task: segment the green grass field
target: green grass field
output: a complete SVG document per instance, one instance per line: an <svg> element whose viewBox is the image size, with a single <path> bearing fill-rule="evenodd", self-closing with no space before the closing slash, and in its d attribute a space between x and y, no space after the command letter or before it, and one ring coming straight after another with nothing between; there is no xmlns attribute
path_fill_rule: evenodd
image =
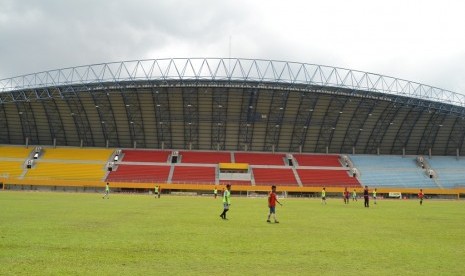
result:
<svg viewBox="0 0 465 276"><path fill-rule="evenodd" d="M280 224L266 223L267 209L266 198L233 198L228 221L218 218L222 210L221 198L200 197L163 196L159 199L146 195L112 194L109 200L103 200L99 194L2 191L0 197L0 275L71 275L146 275L161 274L184 275L201 274L220 275L294 274L373 275L411 274L432 275L465 275L465 201L438 201L426 200L421 207L416 200L399 201L391 200L380 201L368 209L363 207L363 201L343 205L342 200L330 199L325 207L318 200L304 199L283 199L284 207L276 207Z"/></svg>

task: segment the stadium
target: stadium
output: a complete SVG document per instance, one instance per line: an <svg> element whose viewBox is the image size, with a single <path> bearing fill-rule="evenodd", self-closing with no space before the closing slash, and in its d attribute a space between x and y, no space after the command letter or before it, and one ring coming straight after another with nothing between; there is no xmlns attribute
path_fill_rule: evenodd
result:
<svg viewBox="0 0 465 276"><path fill-rule="evenodd" d="M464 188L464 162L461 156L465 146L465 96L426 85L391 77L341 68L302 63L266 60L210 58L190 58L125 61L59 69L0 80L0 124L3 131L0 135L3 187L18 188L48 186L56 187L55 180L62 186L85 187L103 187L106 181L114 182L114 187L133 189L149 189L156 183L175 190L210 190L217 184L234 183L237 190L260 190L274 184L294 192L317 192L323 186L340 188L346 186L360 188L365 185L377 186L385 192L404 190L415 194L419 188L430 189L430 193L460 195ZM53 175L59 163L70 175ZM87 177L79 171L98 171ZM96 148L102 151L98 157L85 157L96 153ZM147 171L158 171L150 177L145 176ZM328 175L341 175L328 181ZM141 162L152 166L140 168ZM120 176L111 177L121 171Z"/></svg>
<svg viewBox="0 0 465 276"><path fill-rule="evenodd" d="M465 193L464 178L465 96L414 82L365 72L312 64L268 60L204 58L129 61L65 68L0 80L0 222L0 275L91 275L267 275L271 272L288 275L406 275L463 275L464 240L463 199ZM271 185L276 185L280 202L272 223L266 197ZM355 196L342 202L344 188L362 195L364 185L370 188L364 203ZM226 219L225 195L220 193L228 183L233 185ZM425 203L416 196L421 188L425 194ZM107 182L112 191L102 195ZM322 199L323 186L329 198ZM156 188L161 190L161 197L154 195ZM219 199L212 194L218 188Z"/></svg>

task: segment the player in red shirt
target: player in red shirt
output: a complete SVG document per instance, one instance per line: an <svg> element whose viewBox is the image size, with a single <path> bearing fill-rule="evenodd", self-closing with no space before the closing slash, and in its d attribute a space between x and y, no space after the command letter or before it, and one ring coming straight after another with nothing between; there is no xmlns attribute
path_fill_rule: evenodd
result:
<svg viewBox="0 0 465 276"><path fill-rule="evenodd" d="M279 222L276 218L275 210L276 202L282 206L282 205L278 200L276 193L276 186L273 185L271 188L272 188L271 192L269 193L268 200L268 206L270 211L268 217L267 221L268 223L272 222L270 220L271 215L273 215L275 224L276 223L280 223Z"/></svg>
<svg viewBox="0 0 465 276"><path fill-rule="evenodd" d="M349 203L349 191L347 189L347 187L346 187L343 193L344 203L347 204Z"/></svg>
<svg viewBox="0 0 465 276"><path fill-rule="evenodd" d="M418 192L418 197L420 200L420 204L421 206L423 201L424 195L424 194L421 188L419 194Z"/></svg>

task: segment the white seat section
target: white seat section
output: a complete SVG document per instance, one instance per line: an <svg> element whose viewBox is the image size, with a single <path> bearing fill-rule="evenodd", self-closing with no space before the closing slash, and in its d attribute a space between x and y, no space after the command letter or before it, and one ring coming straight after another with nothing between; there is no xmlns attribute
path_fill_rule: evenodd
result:
<svg viewBox="0 0 465 276"><path fill-rule="evenodd" d="M366 185L376 187L427 188L438 188L438 185L423 172L425 171L416 165L415 156L410 156L404 157L400 156L376 155L349 155L354 165L361 173L360 180L362 185Z"/></svg>
<svg viewBox="0 0 465 276"><path fill-rule="evenodd" d="M434 156L430 159L427 159L432 169L436 172L438 180L444 188L465 187L465 160L463 157L458 159L456 157L448 156Z"/></svg>

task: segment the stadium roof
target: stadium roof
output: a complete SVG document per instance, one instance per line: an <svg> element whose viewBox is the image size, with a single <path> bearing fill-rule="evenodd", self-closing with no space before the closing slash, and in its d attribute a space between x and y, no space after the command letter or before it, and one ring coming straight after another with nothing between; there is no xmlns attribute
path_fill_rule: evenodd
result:
<svg viewBox="0 0 465 276"><path fill-rule="evenodd" d="M65 68L24 75L0 80L0 92L4 92L60 86L113 83L117 85L122 82L149 81L218 81L239 82L262 84L276 83L292 87L297 85L330 87L383 93L429 100L465 107L465 95L456 93L436 87L392 77L349 69L313 64L283 61L252 59L208 58L171 58L169 59L159 59L124 61L89 65ZM4 96L0 98L0 102L14 100Z"/></svg>
<svg viewBox="0 0 465 276"><path fill-rule="evenodd" d="M65 68L0 80L0 129L0 144L23 144L26 139L30 144L111 147L121 147L299 152L414 154L454 155L465 150L465 96L438 88L396 78L341 68L293 62L247 59L194 58L190 59L165 59L126 61Z"/></svg>

